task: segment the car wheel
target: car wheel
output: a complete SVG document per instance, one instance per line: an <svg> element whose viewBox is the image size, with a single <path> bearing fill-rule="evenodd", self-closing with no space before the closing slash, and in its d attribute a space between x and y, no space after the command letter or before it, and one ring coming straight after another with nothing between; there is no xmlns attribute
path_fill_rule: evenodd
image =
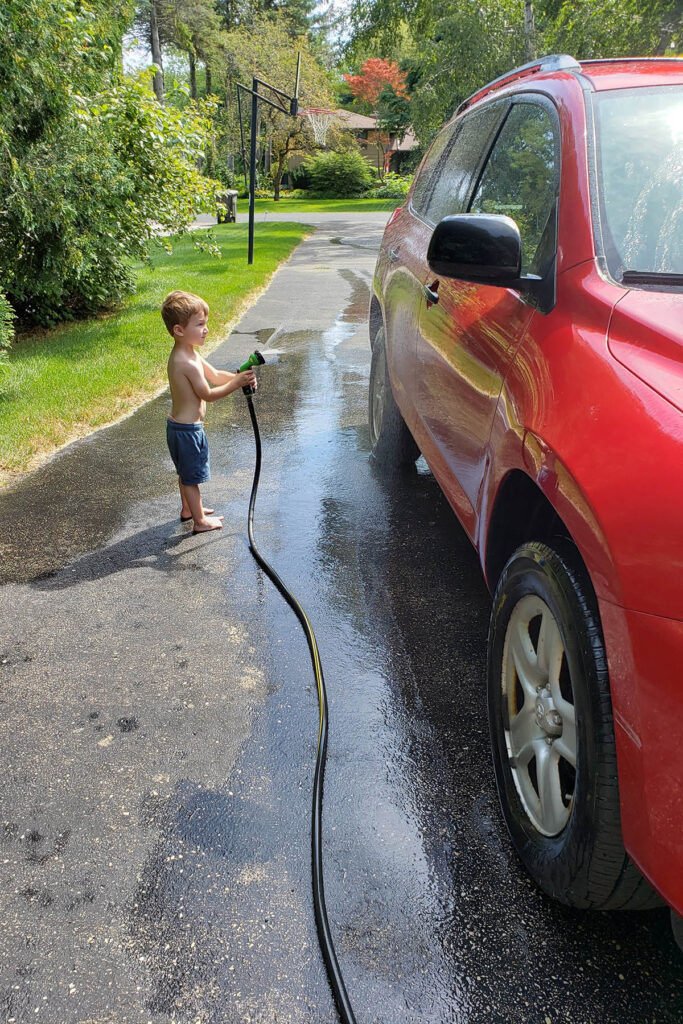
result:
<svg viewBox="0 0 683 1024"><path fill-rule="evenodd" d="M386 353L385 330L382 326L378 331L373 345L369 387L369 420L370 438L372 454L379 463L386 466L405 466L415 462L420 453L417 445L409 431L394 398L388 372Z"/></svg>
<svg viewBox="0 0 683 1024"><path fill-rule="evenodd" d="M621 834L615 744L607 665L597 605L588 576L574 546L558 539L555 549L542 542L527 543L514 552L503 571L494 596L488 643L488 704L494 766L502 810L516 850L535 881L548 894L566 904L579 908L636 909L660 904L658 898L626 857Z"/></svg>

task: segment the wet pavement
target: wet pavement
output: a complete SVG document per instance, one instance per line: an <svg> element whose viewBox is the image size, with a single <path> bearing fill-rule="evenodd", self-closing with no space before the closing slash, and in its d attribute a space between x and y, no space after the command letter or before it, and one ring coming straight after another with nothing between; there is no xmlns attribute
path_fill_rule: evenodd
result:
<svg viewBox="0 0 683 1024"><path fill-rule="evenodd" d="M209 408L212 478L203 493L226 516L223 533L194 537L178 522L179 504L164 439L165 395L122 422L76 443L0 498L0 695L3 789L0 847L0 1018L2 1022L212 1024L336 1021L313 927L308 813L319 716L308 651L296 619L248 553L246 519L253 466L253 436L241 395ZM488 746L484 680L489 601L473 552L427 468L387 480L368 459L366 310L383 215L367 216L322 227L301 246L211 360L231 369L255 347L276 350L256 400L265 456L255 518L258 546L303 603L315 629L329 693L330 731L324 807L325 876L328 911L344 976L359 1023L670 1024L683 1020L683 963L672 940L666 911L609 915L573 913L537 892L515 859L499 813Z"/></svg>

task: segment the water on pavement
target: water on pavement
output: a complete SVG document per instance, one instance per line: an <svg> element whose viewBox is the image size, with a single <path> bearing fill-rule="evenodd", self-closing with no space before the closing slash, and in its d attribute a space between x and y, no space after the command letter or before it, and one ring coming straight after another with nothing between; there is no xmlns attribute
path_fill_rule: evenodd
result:
<svg viewBox="0 0 683 1024"><path fill-rule="evenodd" d="M208 424L213 478L205 494L226 515L223 534L194 537L178 521L178 500L163 443L166 395L111 429L82 440L0 498L3 547L0 646L3 729L3 830L0 834L0 994L5 1021L86 1022L331 1022L336 1020L317 945L310 898L310 795L318 722L316 695L306 643L294 616L249 555L246 517L254 441L241 395L211 407ZM414 472L388 479L368 460L367 383L369 364L366 317L378 227L336 225L306 241L212 360L234 367L254 348L275 349L278 359L261 369L257 408L265 454L255 520L258 546L302 602L316 630L330 702L330 733L324 808L325 877L328 911L346 984L360 1024L414 1022L473 1024L640 1024L683 1020L681 970L665 914L574 914L538 893L514 857L497 806L488 742L483 680L489 601L474 554L423 461Z"/></svg>

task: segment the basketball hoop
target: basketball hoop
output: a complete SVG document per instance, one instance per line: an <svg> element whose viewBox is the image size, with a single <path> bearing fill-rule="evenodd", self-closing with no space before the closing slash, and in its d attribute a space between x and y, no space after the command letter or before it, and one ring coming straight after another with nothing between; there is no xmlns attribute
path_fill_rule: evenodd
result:
<svg viewBox="0 0 683 1024"><path fill-rule="evenodd" d="M319 108L300 108L299 111L300 116L306 116L313 130L315 142L320 145L324 146L329 128L332 123L338 116L336 111Z"/></svg>

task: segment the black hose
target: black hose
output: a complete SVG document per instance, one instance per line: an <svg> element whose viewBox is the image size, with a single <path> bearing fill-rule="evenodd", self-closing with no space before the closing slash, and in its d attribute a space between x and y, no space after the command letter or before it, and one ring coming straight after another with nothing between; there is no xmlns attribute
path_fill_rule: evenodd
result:
<svg viewBox="0 0 683 1024"><path fill-rule="evenodd" d="M296 598L288 589L275 571L261 555L255 543L253 525L255 503L261 469L261 444L259 428L250 389L244 388L254 433L256 448L256 460L248 516L248 533L251 553L290 606L302 625L308 644L318 691L320 718L317 752L313 788L311 831L312 853L312 881L314 912L320 947L336 1005L342 1024L356 1024L356 1020L347 994L331 935L327 913L324 892L322 846L322 804L324 772L327 746L328 719L326 690L315 635L307 615Z"/></svg>

